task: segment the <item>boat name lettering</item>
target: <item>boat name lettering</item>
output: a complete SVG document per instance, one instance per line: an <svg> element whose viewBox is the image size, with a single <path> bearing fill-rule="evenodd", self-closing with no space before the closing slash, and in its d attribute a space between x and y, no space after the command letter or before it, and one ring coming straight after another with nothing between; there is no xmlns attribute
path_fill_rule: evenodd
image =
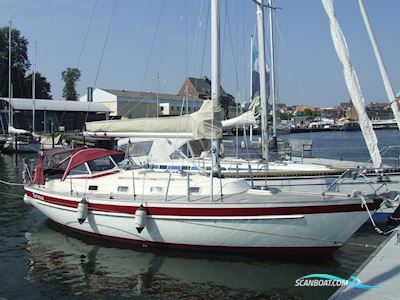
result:
<svg viewBox="0 0 400 300"><path fill-rule="evenodd" d="M44 196L34 193L32 194L33 198L35 198L40 200L44 200Z"/></svg>

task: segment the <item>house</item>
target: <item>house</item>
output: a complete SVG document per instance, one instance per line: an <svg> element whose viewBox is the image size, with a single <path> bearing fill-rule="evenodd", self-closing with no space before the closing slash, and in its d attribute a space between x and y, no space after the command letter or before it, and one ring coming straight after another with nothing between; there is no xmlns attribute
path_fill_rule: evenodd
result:
<svg viewBox="0 0 400 300"><path fill-rule="evenodd" d="M393 119L394 117L390 104L385 102L373 102L369 104L368 104L366 108L366 111L368 115L371 120L386 120Z"/></svg>
<svg viewBox="0 0 400 300"><path fill-rule="evenodd" d="M211 81L208 77L204 76L203 78L197 78L189 77L186 79L178 93L178 95L183 97L187 94L192 97L203 99L211 99ZM234 97L230 94L226 93L224 89L220 85L220 100L221 106L224 112L224 119L228 118L229 114L229 106L235 106L235 101Z"/></svg>

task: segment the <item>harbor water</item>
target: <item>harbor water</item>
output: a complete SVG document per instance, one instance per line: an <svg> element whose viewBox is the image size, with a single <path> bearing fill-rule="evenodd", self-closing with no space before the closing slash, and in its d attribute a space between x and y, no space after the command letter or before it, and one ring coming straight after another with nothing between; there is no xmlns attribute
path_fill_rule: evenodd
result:
<svg viewBox="0 0 400 300"><path fill-rule="evenodd" d="M23 187L0 184L0 281L0 298L13 299L80 299L107 298L218 299L326 299L337 290L333 287L295 287L296 279L311 274L329 274L347 279L386 238L376 233L370 224L366 224L342 247L331 256L270 256L206 254L160 250L126 248L122 245L103 242L72 233L51 222L35 209L22 201ZM313 156L349 160L368 161L368 154L360 132L318 132L287 135L283 139L313 139ZM1 155L0 160L0 179L9 182L21 182L22 162L29 155ZM400 145L400 133L395 130L377 131L380 147ZM398 153L392 153L391 161L398 165Z"/></svg>

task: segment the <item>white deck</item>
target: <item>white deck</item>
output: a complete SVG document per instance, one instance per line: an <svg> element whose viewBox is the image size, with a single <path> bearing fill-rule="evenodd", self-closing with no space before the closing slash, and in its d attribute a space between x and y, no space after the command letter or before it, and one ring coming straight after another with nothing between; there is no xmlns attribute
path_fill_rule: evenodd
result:
<svg viewBox="0 0 400 300"><path fill-rule="evenodd" d="M303 158L303 163L310 164L317 164L330 166L338 168L342 168L346 169L348 168L367 167L371 167L371 163L358 162L354 161L338 160L334 159L314 158ZM292 157L292 161L297 162L301 162L301 157Z"/></svg>
<svg viewBox="0 0 400 300"><path fill-rule="evenodd" d="M398 240L397 232L394 232L369 258L353 275L359 278L364 285L382 286L381 288L369 289L364 289L346 286L340 289L334 294L332 295L330 299L399 299L400 295L400 244Z"/></svg>

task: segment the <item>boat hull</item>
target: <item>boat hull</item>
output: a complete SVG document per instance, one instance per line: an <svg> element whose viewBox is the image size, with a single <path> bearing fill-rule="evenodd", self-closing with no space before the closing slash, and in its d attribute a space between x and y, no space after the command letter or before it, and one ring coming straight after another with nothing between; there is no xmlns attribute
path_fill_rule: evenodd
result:
<svg viewBox="0 0 400 300"><path fill-rule="evenodd" d="M18 141L17 148L16 150L14 142L9 142L7 141L4 145L2 152L5 153L39 153L41 149L41 144L39 143L30 143Z"/></svg>
<svg viewBox="0 0 400 300"><path fill-rule="evenodd" d="M77 207L80 199L72 197L54 197L41 193L37 190L27 188L24 200L34 206L50 219L73 230L106 239L135 244L146 247L150 246L183 249L230 252L285 253L324 253L336 251L369 217L361 204L347 203L312 206L295 206L291 207L277 205L261 206L253 206L247 209L226 204L220 203L209 205L205 208L182 204L176 205L170 203L167 207L157 204L146 203L146 208L149 212L144 230L139 234L135 227L135 210L142 202L131 202L121 205L116 202L87 200L90 202L88 216L84 223L80 224L77 219Z"/></svg>

